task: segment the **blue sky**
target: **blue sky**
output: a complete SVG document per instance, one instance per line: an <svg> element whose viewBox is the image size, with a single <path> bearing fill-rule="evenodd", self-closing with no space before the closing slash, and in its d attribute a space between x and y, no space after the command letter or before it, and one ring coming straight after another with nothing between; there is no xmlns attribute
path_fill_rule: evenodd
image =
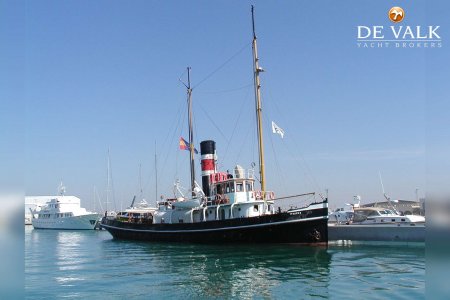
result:
<svg viewBox="0 0 450 300"><path fill-rule="evenodd" d="M61 179L66 184L68 193L79 196L88 208L99 207L93 196L94 185L103 199L106 190L107 154L109 147L116 205L127 206L134 195L139 193L139 164L141 164L145 199L154 202L154 166L155 144L158 156L159 194L170 195L173 181L178 178L188 187L188 152L177 150L179 136L187 137L186 90L179 80L188 65L192 68L192 75L196 146L203 139L216 139L220 165L224 171L238 163L247 168L257 159L253 104L250 5L255 4L260 64L266 71L261 77L267 161L268 188L281 195L329 189L331 207L347 202L358 193L365 202L383 199L377 172L382 173L386 190L395 199L413 199L417 187L422 198L428 186L439 188L449 182L448 84L450 71L448 43L450 25L446 14L450 5L441 1L379 1L189 1L1 1L1 49L0 91L1 135L4 142L1 152L3 186L23 188L26 195L54 194ZM444 47L437 49L359 49L356 45L356 26L361 25L391 25L386 12L394 5L404 7L406 15L403 25L439 25ZM285 139L271 134L269 123L273 120L286 131Z"/></svg>

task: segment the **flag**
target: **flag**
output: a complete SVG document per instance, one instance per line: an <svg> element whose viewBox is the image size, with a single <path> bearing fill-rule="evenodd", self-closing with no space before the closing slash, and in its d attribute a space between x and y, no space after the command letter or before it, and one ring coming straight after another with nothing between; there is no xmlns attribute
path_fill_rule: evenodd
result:
<svg viewBox="0 0 450 300"><path fill-rule="evenodd" d="M179 146L180 150L188 150L189 152L190 148L190 144L185 140L181 137L180 136ZM194 148L194 149L195 154L199 154L198 153L197 149Z"/></svg>
<svg viewBox="0 0 450 300"><path fill-rule="evenodd" d="M281 128L276 124L272 121L272 132L280 135L282 139L284 136L284 130Z"/></svg>

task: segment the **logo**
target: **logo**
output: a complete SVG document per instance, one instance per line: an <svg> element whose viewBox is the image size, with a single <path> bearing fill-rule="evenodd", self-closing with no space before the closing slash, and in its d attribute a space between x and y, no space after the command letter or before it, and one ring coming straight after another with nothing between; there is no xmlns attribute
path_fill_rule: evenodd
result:
<svg viewBox="0 0 450 300"><path fill-rule="evenodd" d="M380 12L379 17L379 22L372 24L364 24L356 26L356 46L359 48L409 48L442 48L443 45L440 30L440 25L431 24L422 24L414 22L414 14L410 14L408 20L407 24L401 23L405 17L405 11L401 7L395 6L389 9L388 13L388 17L391 22L386 20Z"/></svg>
<svg viewBox="0 0 450 300"><path fill-rule="evenodd" d="M404 10L400 7L393 7L389 10L388 15L389 19L393 22L395 23L399 23L400 22L404 19L405 15L405 14Z"/></svg>

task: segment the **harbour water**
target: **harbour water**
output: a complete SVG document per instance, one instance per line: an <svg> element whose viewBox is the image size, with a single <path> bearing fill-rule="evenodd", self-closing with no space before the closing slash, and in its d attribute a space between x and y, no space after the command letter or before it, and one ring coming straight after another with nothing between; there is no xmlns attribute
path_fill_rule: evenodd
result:
<svg viewBox="0 0 450 300"><path fill-rule="evenodd" d="M348 299L362 298L369 299L425 299L425 248L423 244L353 245L330 245L326 247L309 247L294 245L206 245L145 243L113 240L107 231L75 231L35 230L30 226L25 227L25 299L222 299L236 298L243 299L307 299L311 298Z"/></svg>

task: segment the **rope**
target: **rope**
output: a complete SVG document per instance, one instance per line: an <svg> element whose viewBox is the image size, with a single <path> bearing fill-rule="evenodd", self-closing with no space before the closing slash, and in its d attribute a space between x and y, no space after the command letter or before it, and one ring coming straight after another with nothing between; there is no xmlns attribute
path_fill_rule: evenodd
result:
<svg viewBox="0 0 450 300"><path fill-rule="evenodd" d="M212 118L207 112L200 104L199 106L202 110L206 116L211 122L213 125L219 132L222 136L227 142L228 144L229 142L229 140L225 135L214 121Z"/></svg>
<svg viewBox="0 0 450 300"><path fill-rule="evenodd" d="M169 144L173 144L173 140L174 138L180 123L180 119L181 111L187 109L182 105L180 105L176 114L174 114L174 119L171 123L171 127L168 131L169 134L166 134L163 142L161 145L161 149L167 149L167 143L169 139L169 137L172 137ZM153 182L153 172L150 172L150 174L146 179L143 184L143 188L145 189L149 188L149 192L153 190L154 187L152 186ZM165 152L165 157L159 157L158 159L159 165L164 166L166 165L168 157L169 157L169 152ZM159 153L158 152L156 148L155 150L157 157ZM164 161L163 165L160 163ZM154 163L153 162L153 167L155 167ZM162 172L164 172L164 169L162 169ZM173 132L172 135L169 133ZM164 175L163 173L160 175Z"/></svg>
<svg viewBox="0 0 450 300"><path fill-rule="evenodd" d="M315 178L312 171L309 167L304 157L299 149L301 149L298 145L294 139L289 139L294 145L294 146L296 150L297 156L295 156L288 146L287 142L283 139L282 138L282 142L287 150L290 156L293 157L296 162L299 166L300 169L301 167L304 171L303 173L305 177L317 190L321 191L322 189ZM273 98L272 94L270 90L266 89L266 93L272 101L267 102L276 109L274 110L278 111L278 112L282 119L284 119L283 114L279 107L278 108L277 102L273 100ZM303 164L303 168L297 158L295 157L300 156L301 161Z"/></svg>
<svg viewBox="0 0 450 300"><path fill-rule="evenodd" d="M110 176L110 182L112 198L114 206L114 209L117 210L116 200L115 200L114 183L112 173L112 164L110 159L110 163L109 168L110 174L107 176Z"/></svg>
<svg viewBox="0 0 450 300"><path fill-rule="evenodd" d="M243 110L244 106L247 102L246 101L242 101L242 104L241 104L238 116L234 125L230 139L228 141L225 151L223 159L224 162L228 153L229 147L236 131L237 126L240 120ZM245 100L248 96L250 91L248 88L247 93L244 98ZM246 87L252 86L254 84L251 84Z"/></svg>
<svg viewBox="0 0 450 300"><path fill-rule="evenodd" d="M217 68L209 74L203 79L195 85L192 89L194 89L196 88L211 77L226 65L238 55L250 45L252 43L246 43L239 51L234 54Z"/></svg>
<svg viewBox="0 0 450 300"><path fill-rule="evenodd" d="M284 183L286 182L285 177L282 171L281 170L278 160L273 141L272 134L270 134L269 137L270 142L274 158L274 160L276 168L278 174L281 179L281 185L283 190L287 190L285 185ZM265 123L269 122L267 117L267 122Z"/></svg>
<svg viewBox="0 0 450 300"><path fill-rule="evenodd" d="M264 110L262 112L265 119L266 128L269 128L269 138L274 159L276 170L278 174L278 175L281 179L281 185L283 190L287 190L286 187L285 183L287 182L283 172L282 171L275 148L273 140L273 135L271 129L271 125L270 121L271 119L268 113L267 115L266 112L267 110ZM271 96L271 101L266 102L270 104L270 105L274 102L272 97ZM268 110L268 111L272 111L270 110Z"/></svg>
<svg viewBox="0 0 450 300"><path fill-rule="evenodd" d="M235 161L235 164L238 164L239 159L242 152L242 151L245 147L242 144L242 146L238 148L240 148ZM248 136L252 130L253 129L252 126L249 126L247 127L248 129L244 139L244 142L248 140Z"/></svg>
<svg viewBox="0 0 450 300"><path fill-rule="evenodd" d="M180 126L181 120L184 120L185 114L186 116L185 112L188 108L184 105L180 105L180 107L176 116L176 122L173 122L174 126L173 127L173 131L168 147L170 150L174 143L174 141L177 135L178 129ZM167 151L164 160L163 164L159 164L162 166L166 166L168 158L171 152L172 151ZM178 168L178 157L179 151L177 151L176 154L175 169L175 173L177 172ZM171 135L167 135L165 141L164 141L162 149L165 149L164 145L165 146L170 136ZM164 175L165 168L163 168L161 174L161 178L164 178L165 173ZM184 116L181 119L180 116ZM179 140L179 136L178 138L175 140Z"/></svg>
<svg viewBox="0 0 450 300"><path fill-rule="evenodd" d="M242 90L254 85L251 83L240 87L226 90L214 91L204 91L198 93L200 94L214 94L227 93Z"/></svg>

